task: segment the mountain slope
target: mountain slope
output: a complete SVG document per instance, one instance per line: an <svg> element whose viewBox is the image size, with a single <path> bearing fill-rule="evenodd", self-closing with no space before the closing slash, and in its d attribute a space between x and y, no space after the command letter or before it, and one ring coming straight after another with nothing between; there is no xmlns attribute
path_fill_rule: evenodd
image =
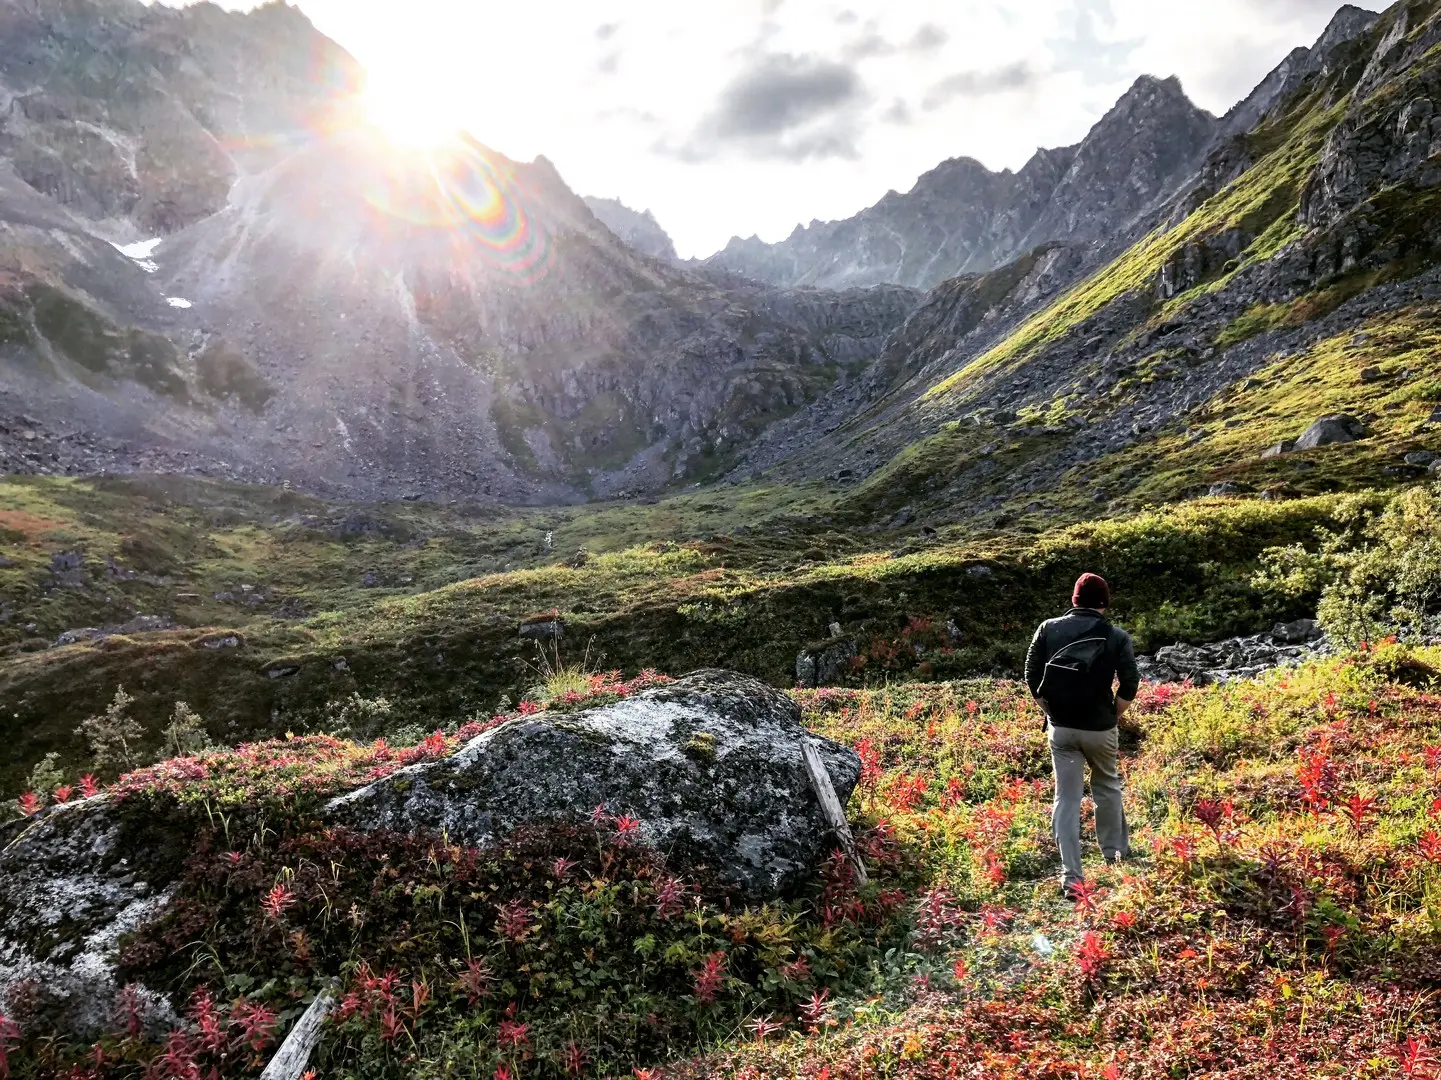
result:
<svg viewBox="0 0 1441 1080"><path fill-rule="evenodd" d="M0 60L0 263L5 339L0 351L0 451L11 469L54 471L148 468L297 483L338 496L483 496L561 501L702 478L727 464L764 425L806 403L870 359L917 298L895 287L866 294L784 293L721 273L666 266L640 255L601 224L544 159L523 167L464 140L431 157L392 146L364 124L354 95L363 77L353 61L283 3L239 15L204 5L175 10L126 0L0 1L0 25L13 45ZM145 265L119 255L106 242L164 236Z"/></svg>
<svg viewBox="0 0 1441 1080"><path fill-rule="evenodd" d="M362 86L363 74L349 54L316 32L297 8L272 0L246 15L227 13L209 2L181 8L145 5L136 0L77 0L63 4L34 0L0 0L0 37L6 44L0 56L0 153L28 185L54 198L112 239L136 239L167 233L223 207L231 182L247 164L271 159L290 143L330 124L336 107Z"/></svg>
<svg viewBox="0 0 1441 1080"><path fill-rule="evenodd" d="M959 280L933 292L892 341L863 399L850 402L838 423L827 398L788 424L792 440L808 444L807 460L865 479L863 503L873 512L903 506L918 490L954 517L982 511L1000 522L1024 506L1037 515L1126 503L1143 487L1152 499L1190 496L1218 483L1288 491L1406 481L1422 472L1401 455L1434 449L1431 352L1441 294L1441 218L1437 214L1431 112L1439 61L1429 50L1441 36L1437 4L1399 3L1357 37L1339 40L1252 129L1219 143L1187 190L1159 212L1147 236L1075 285L1036 289L1034 259L981 278ZM1362 445L1266 458L1262 452L1329 412L1354 413L1374 431ZM785 461L782 453L752 461L749 467ZM782 464L779 476L797 475L798 464Z"/></svg>
<svg viewBox="0 0 1441 1080"><path fill-rule="evenodd" d="M673 261L678 258L673 242L649 210L642 212L633 210L617 199L587 197L583 200L597 219L631 247L643 254Z"/></svg>

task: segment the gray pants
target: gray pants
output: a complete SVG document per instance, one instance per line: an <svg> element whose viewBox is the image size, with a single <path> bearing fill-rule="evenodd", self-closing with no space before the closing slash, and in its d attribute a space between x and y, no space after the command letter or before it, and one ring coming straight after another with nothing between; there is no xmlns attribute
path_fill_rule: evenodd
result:
<svg viewBox="0 0 1441 1080"><path fill-rule="evenodd" d="M1050 725L1049 742L1056 782L1052 819L1053 834L1061 854L1065 885L1083 881L1080 830L1080 813L1084 787L1084 766L1089 763L1091 770L1091 790L1095 805L1097 839L1107 860L1129 855L1129 833L1124 811L1122 785L1117 769L1118 733L1115 728L1108 731L1091 731Z"/></svg>

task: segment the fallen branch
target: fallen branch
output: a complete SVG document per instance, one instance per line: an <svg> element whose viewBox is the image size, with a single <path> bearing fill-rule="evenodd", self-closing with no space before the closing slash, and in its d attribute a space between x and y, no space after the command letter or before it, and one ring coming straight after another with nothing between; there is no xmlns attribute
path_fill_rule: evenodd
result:
<svg viewBox="0 0 1441 1080"><path fill-rule="evenodd" d="M314 1048L319 1041L324 1021L334 1004L334 992L328 989L319 994L297 1022L262 1073L259 1080L299 1080L304 1072Z"/></svg>
<svg viewBox="0 0 1441 1080"><path fill-rule="evenodd" d="M825 816L853 867L858 885L864 887L869 884L869 877L855 844L854 838L830 778L813 740L803 738L801 744L802 753L812 786L816 793Z"/></svg>

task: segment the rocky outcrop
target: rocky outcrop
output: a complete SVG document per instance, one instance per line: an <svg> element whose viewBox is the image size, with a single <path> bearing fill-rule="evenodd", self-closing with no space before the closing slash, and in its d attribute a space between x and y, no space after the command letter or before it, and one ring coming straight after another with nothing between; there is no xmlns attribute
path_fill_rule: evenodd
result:
<svg viewBox="0 0 1441 1080"><path fill-rule="evenodd" d="M1138 217L1189 179L1216 131L1216 119L1189 102L1176 79L1140 78L1078 146L1039 151L1019 172L992 172L971 158L953 159L922 175L908 194L891 193L850 219L799 226L788 239L773 245L738 238L705 262L775 284L835 287L891 283L930 287L957 275L989 272L1046 243L1111 246L1129 231Z"/></svg>
<svg viewBox="0 0 1441 1080"><path fill-rule="evenodd" d="M643 254L670 261L678 259L674 243L649 210L641 212L632 209L619 200L588 196L583 200L596 218L631 248Z"/></svg>
<svg viewBox="0 0 1441 1080"><path fill-rule="evenodd" d="M481 735L450 759L411 767L330 803L329 819L364 827L445 831L452 841L475 845L490 843L523 824L578 819L597 809L634 820L637 839L656 846L678 867L705 865L755 898L771 898L793 889L810 875L827 842L827 827L805 771L800 743L807 736L795 701L746 675L704 670L614 704L567 715L541 714L519 719ZM843 805L860 776L855 752L823 739L820 753Z"/></svg>
<svg viewBox="0 0 1441 1080"><path fill-rule="evenodd" d="M840 635L826 641L808 646L797 655L795 670L797 685L802 688L813 688L833 685L844 675L850 672L853 663L859 654L857 640L850 636Z"/></svg>
<svg viewBox="0 0 1441 1080"><path fill-rule="evenodd" d="M1275 667L1293 665L1322 654L1329 648L1326 639L1317 621L1304 618L1291 623L1279 624L1268 634L1236 638L1213 644L1199 646L1179 644L1160 649L1152 657L1138 657L1138 663L1143 679L1166 683L1188 680L1198 686L1253 677Z"/></svg>
<svg viewBox="0 0 1441 1080"><path fill-rule="evenodd" d="M480 846L503 841L517 827L600 818L630 843L653 845L677 871L704 869L755 899L771 899L807 882L833 840L802 758L801 741L809 736L794 700L754 679L728 672L704 671L612 704L573 713L544 713L518 718L484 733L449 758L407 768L331 801L321 816L359 828L443 831L451 844ZM114 1029L119 938L163 914L178 889L193 837L183 814L158 813L139 796L123 799L102 796L45 808L33 817L0 826L0 1013L20 1002L44 1030L86 1035ZM860 777L856 752L827 740L815 743L843 806ZM138 986L130 991L140 1011L160 1026L175 1016L167 999Z"/></svg>
<svg viewBox="0 0 1441 1080"><path fill-rule="evenodd" d="M1307 450L1326 445L1343 444L1353 442L1367 435L1367 429L1359 420L1348 415L1342 414L1319 418L1295 441L1295 450Z"/></svg>
<svg viewBox="0 0 1441 1080"><path fill-rule="evenodd" d="M361 86L361 69L345 51L318 33L298 9L282 3L267 4L248 17L205 4L178 9L130 0L80 0L62 5L0 0L0 151L29 185L120 239L164 235L223 208L232 182L247 166L270 155L286 139L323 127L344 97Z"/></svg>

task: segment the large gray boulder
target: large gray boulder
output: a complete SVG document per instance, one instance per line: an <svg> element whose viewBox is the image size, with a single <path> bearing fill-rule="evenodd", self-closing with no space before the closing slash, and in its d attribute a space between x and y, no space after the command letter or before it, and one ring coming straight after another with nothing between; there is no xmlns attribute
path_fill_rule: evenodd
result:
<svg viewBox="0 0 1441 1080"><path fill-rule="evenodd" d="M1293 447L1297 450L1307 450L1326 445L1344 444L1354 442L1368 434L1367 429L1358 419L1345 414L1339 414L1320 418L1314 422L1296 441Z"/></svg>
<svg viewBox="0 0 1441 1080"><path fill-rule="evenodd" d="M582 819L596 807L637 820L639 838L659 848L678 869L705 865L755 899L776 898L808 878L831 838L804 767L800 741L808 736L795 701L747 675L708 670L612 704L571 714L544 713L518 719L484 733L448 759L412 766L366 787L334 799L326 809L330 820L364 828L445 830L453 841L481 846L525 824ZM820 739L820 754L843 806L859 778L860 762L854 750Z"/></svg>

